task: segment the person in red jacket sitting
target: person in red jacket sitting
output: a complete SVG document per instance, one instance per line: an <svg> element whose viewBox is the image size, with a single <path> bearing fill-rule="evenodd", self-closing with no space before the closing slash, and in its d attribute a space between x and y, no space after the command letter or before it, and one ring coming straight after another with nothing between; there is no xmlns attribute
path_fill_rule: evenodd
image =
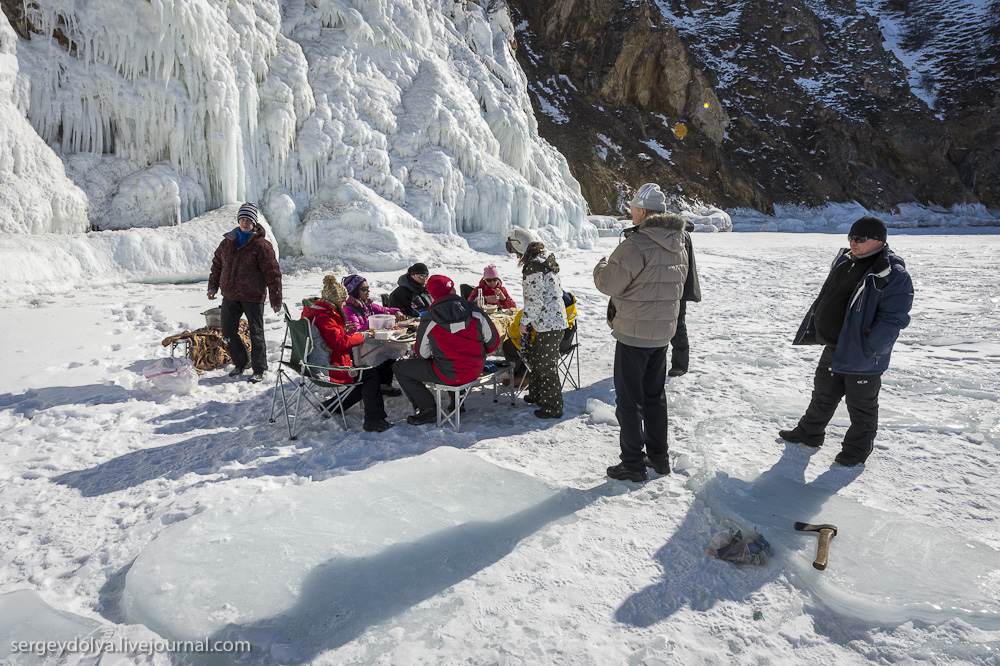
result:
<svg viewBox="0 0 1000 666"><path fill-rule="evenodd" d="M349 367L354 367L351 350L363 344L369 332L346 333L344 326L344 317L342 306L349 296L346 289L333 275L326 275L322 295L312 306L303 307L302 317L309 320L318 332L323 342L314 338L314 343L323 348L316 351L328 356L328 364ZM331 383L350 384L360 381L362 385L344 399L342 407L346 410L363 399L365 416L363 427L365 431L383 432L394 425L387 421L378 373L374 371L366 371L354 376L345 371L332 371L329 378ZM312 354L310 360L316 361Z"/></svg>
<svg viewBox="0 0 1000 666"><path fill-rule="evenodd" d="M474 302L464 300L455 292L453 280L444 276L434 275L427 280L427 290L434 300L421 318L414 347L416 358L397 361L393 369L400 386L413 405L416 412L406 418L412 426L436 421L435 399L423 382L430 382L458 386L472 381L481 375L487 354L498 348L500 337L491 320Z"/></svg>
<svg viewBox="0 0 1000 666"><path fill-rule="evenodd" d="M468 300L474 302L482 295L487 305L495 305L501 309L514 309L517 307L515 301L511 298L502 284L497 267L493 265L485 267L483 277L479 284L471 293Z"/></svg>

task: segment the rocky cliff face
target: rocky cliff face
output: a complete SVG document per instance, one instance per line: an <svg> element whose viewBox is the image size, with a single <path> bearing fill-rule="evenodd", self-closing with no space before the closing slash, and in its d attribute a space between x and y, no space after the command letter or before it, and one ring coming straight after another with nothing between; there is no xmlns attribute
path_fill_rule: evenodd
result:
<svg viewBox="0 0 1000 666"><path fill-rule="evenodd" d="M909 201L946 206L962 202L1000 207L1000 3L995 0L963 1L791 0L550 0L544 3L508 0L519 43L518 58L530 78L542 135L566 155L593 213L619 213L627 194L641 182L658 181L666 192L723 206L747 206L768 212L775 203L817 204L855 200L876 211Z"/></svg>

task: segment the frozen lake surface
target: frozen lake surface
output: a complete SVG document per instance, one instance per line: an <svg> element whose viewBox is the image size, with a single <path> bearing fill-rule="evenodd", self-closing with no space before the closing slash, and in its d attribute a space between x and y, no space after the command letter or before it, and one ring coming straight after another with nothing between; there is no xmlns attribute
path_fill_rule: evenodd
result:
<svg viewBox="0 0 1000 666"><path fill-rule="evenodd" d="M166 353L160 339L203 324L204 284L114 284L9 300L2 338L9 355L0 383L0 501L0 658L19 640L62 640L92 634L135 639L205 637L250 640L253 652L211 655L212 663L635 663L996 663L1000 646L1000 486L1000 331L998 327L1000 235L903 234L893 228L889 245L905 259L916 289L911 326L903 331L884 379L877 449L863 468L846 469L832 463L848 421L841 407L820 450L782 443L776 432L793 424L806 406L819 347L791 347L790 340L844 239L841 234L694 234L704 301L688 306L692 371L668 383L673 474L640 485L608 480L603 470L618 460L611 371L614 343L603 320L606 301L592 285L591 270L617 241L603 238L596 249L558 252L564 286L579 297L583 388L566 393L565 417L555 423L536 420L528 409L471 397L461 432L405 425L406 398L386 400L392 430L365 434L358 409L348 413L349 432L329 420L290 443L282 424L267 424L272 386L233 381L222 370L205 373L193 395L158 394L141 378L142 367ZM774 557L763 566L733 566L703 552L723 517L757 527L774 546ZM472 284L485 264L496 262L515 301L522 295L513 259L461 249L441 258L430 270ZM795 520L838 525L826 572L812 569L816 538L790 529ZM318 293L324 270L288 263L284 298L289 304ZM283 324L269 312L267 333L273 368ZM169 655L132 652L114 663L170 663ZM376 294L392 288L397 271L366 274ZM59 663L93 663L86 654L70 653ZM13 655L14 663L40 663L38 656Z"/></svg>

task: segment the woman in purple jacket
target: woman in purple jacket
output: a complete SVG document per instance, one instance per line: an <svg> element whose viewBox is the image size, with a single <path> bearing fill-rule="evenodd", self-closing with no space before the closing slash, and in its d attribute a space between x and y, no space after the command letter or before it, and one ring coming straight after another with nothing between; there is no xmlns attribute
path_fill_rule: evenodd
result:
<svg viewBox="0 0 1000 666"><path fill-rule="evenodd" d="M369 316L377 314L389 314L394 315L397 321L406 317L398 308L389 308L376 304L371 300L369 285L364 277L353 273L343 279L343 284L349 295L349 299L344 303L343 308L345 319L345 328L348 333L370 329ZM391 358L381 362L376 366L379 376L382 394L389 397L401 396L401 390L392 386L393 375L392 368L395 359Z"/></svg>

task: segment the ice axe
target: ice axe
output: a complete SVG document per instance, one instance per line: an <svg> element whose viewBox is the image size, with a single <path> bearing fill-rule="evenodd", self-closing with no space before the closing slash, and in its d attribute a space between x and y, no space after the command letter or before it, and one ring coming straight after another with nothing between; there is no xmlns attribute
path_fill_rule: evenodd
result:
<svg viewBox="0 0 1000 666"><path fill-rule="evenodd" d="M830 541L837 533L836 525L828 524L814 525L801 522L794 522L794 529L798 531L814 532L818 532L819 536L816 559L813 563L814 568L821 570L826 569L828 558Z"/></svg>

